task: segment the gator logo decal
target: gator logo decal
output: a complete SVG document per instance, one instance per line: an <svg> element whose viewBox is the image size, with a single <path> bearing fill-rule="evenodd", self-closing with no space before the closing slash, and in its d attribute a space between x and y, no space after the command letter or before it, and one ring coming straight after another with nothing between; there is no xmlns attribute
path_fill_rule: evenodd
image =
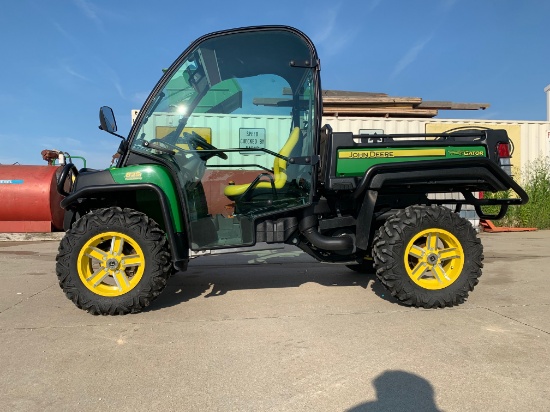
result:
<svg viewBox="0 0 550 412"><path fill-rule="evenodd" d="M485 156L485 155L484 151L480 150L449 150L448 154L451 155L458 156L462 156L466 157L471 156Z"/></svg>
<svg viewBox="0 0 550 412"><path fill-rule="evenodd" d="M124 177L125 180L128 181L138 180L142 180L142 174L140 171L136 171L134 172L127 172Z"/></svg>

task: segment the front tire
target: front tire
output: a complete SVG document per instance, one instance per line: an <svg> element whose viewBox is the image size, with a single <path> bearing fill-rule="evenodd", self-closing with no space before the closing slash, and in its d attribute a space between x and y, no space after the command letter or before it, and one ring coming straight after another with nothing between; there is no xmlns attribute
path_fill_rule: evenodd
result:
<svg viewBox="0 0 550 412"><path fill-rule="evenodd" d="M92 211L76 221L61 241L56 261L56 268L59 284L68 298L78 307L95 315L113 315L139 312L153 301L164 288L171 269L170 254L165 234L154 221L144 214L131 209L112 207Z"/></svg>
<svg viewBox="0 0 550 412"><path fill-rule="evenodd" d="M470 222L462 218L448 209L440 206L421 206L415 205L407 208L390 217L379 230L375 238L373 247L376 275L391 294L406 305L425 308L448 307L463 303L478 282L481 275L483 248Z"/></svg>

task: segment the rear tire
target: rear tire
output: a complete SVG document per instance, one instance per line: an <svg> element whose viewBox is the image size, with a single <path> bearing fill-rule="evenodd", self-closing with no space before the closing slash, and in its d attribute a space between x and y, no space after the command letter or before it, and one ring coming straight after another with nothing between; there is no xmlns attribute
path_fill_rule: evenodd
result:
<svg viewBox="0 0 550 412"><path fill-rule="evenodd" d="M464 302L479 280L481 273L483 254L483 247L470 222L462 218L448 209L440 206L421 206L415 205L407 208L390 217L379 230L374 240L373 252L377 277L393 296L405 304L411 306L429 308L454 306Z"/></svg>
<svg viewBox="0 0 550 412"><path fill-rule="evenodd" d="M163 290L171 270L171 260L166 236L156 223L144 214L131 209L112 207L92 211L74 223L60 243L57 258L56 270L60 286L68 298L78 307L94 315L119 315L138 312L149 305Z"/></svg>

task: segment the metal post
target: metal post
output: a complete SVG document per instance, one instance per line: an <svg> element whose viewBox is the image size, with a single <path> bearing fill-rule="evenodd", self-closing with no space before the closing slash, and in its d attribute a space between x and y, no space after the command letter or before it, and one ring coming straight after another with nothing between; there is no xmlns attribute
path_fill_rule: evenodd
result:
<svg viewBox="0 0 550 412"><path fill-rule="evenodd" d="M549 121L550 123L550 83L544 90L546 94L547 100L547 121Z"/></svg>

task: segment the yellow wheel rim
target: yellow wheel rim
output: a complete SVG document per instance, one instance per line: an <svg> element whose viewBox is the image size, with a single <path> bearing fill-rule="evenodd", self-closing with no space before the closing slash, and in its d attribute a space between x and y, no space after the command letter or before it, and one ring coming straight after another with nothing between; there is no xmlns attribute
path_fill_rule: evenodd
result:
<svg viewBox="0 0 550 412"><path fill-rule="evenodd" d="M436 228L431 228L418 233L411 239L406 248L404 259L405 268L409 277L418 285L425 289L435 290L442 289L450 285L457 280L462 271L465 259L463 249L458 239L451 232Z"/></svg>
<svg viewBox="0 0 550 412"><path fill-rule="evenodd" d="M119 232L104 232L89 239L82 248L77 258L77 268L79 276L84 285L95 294L110 297L120 296L132 290L140 281L144 273L145 263L143 251L134 239L129 236Z"/></svg>

